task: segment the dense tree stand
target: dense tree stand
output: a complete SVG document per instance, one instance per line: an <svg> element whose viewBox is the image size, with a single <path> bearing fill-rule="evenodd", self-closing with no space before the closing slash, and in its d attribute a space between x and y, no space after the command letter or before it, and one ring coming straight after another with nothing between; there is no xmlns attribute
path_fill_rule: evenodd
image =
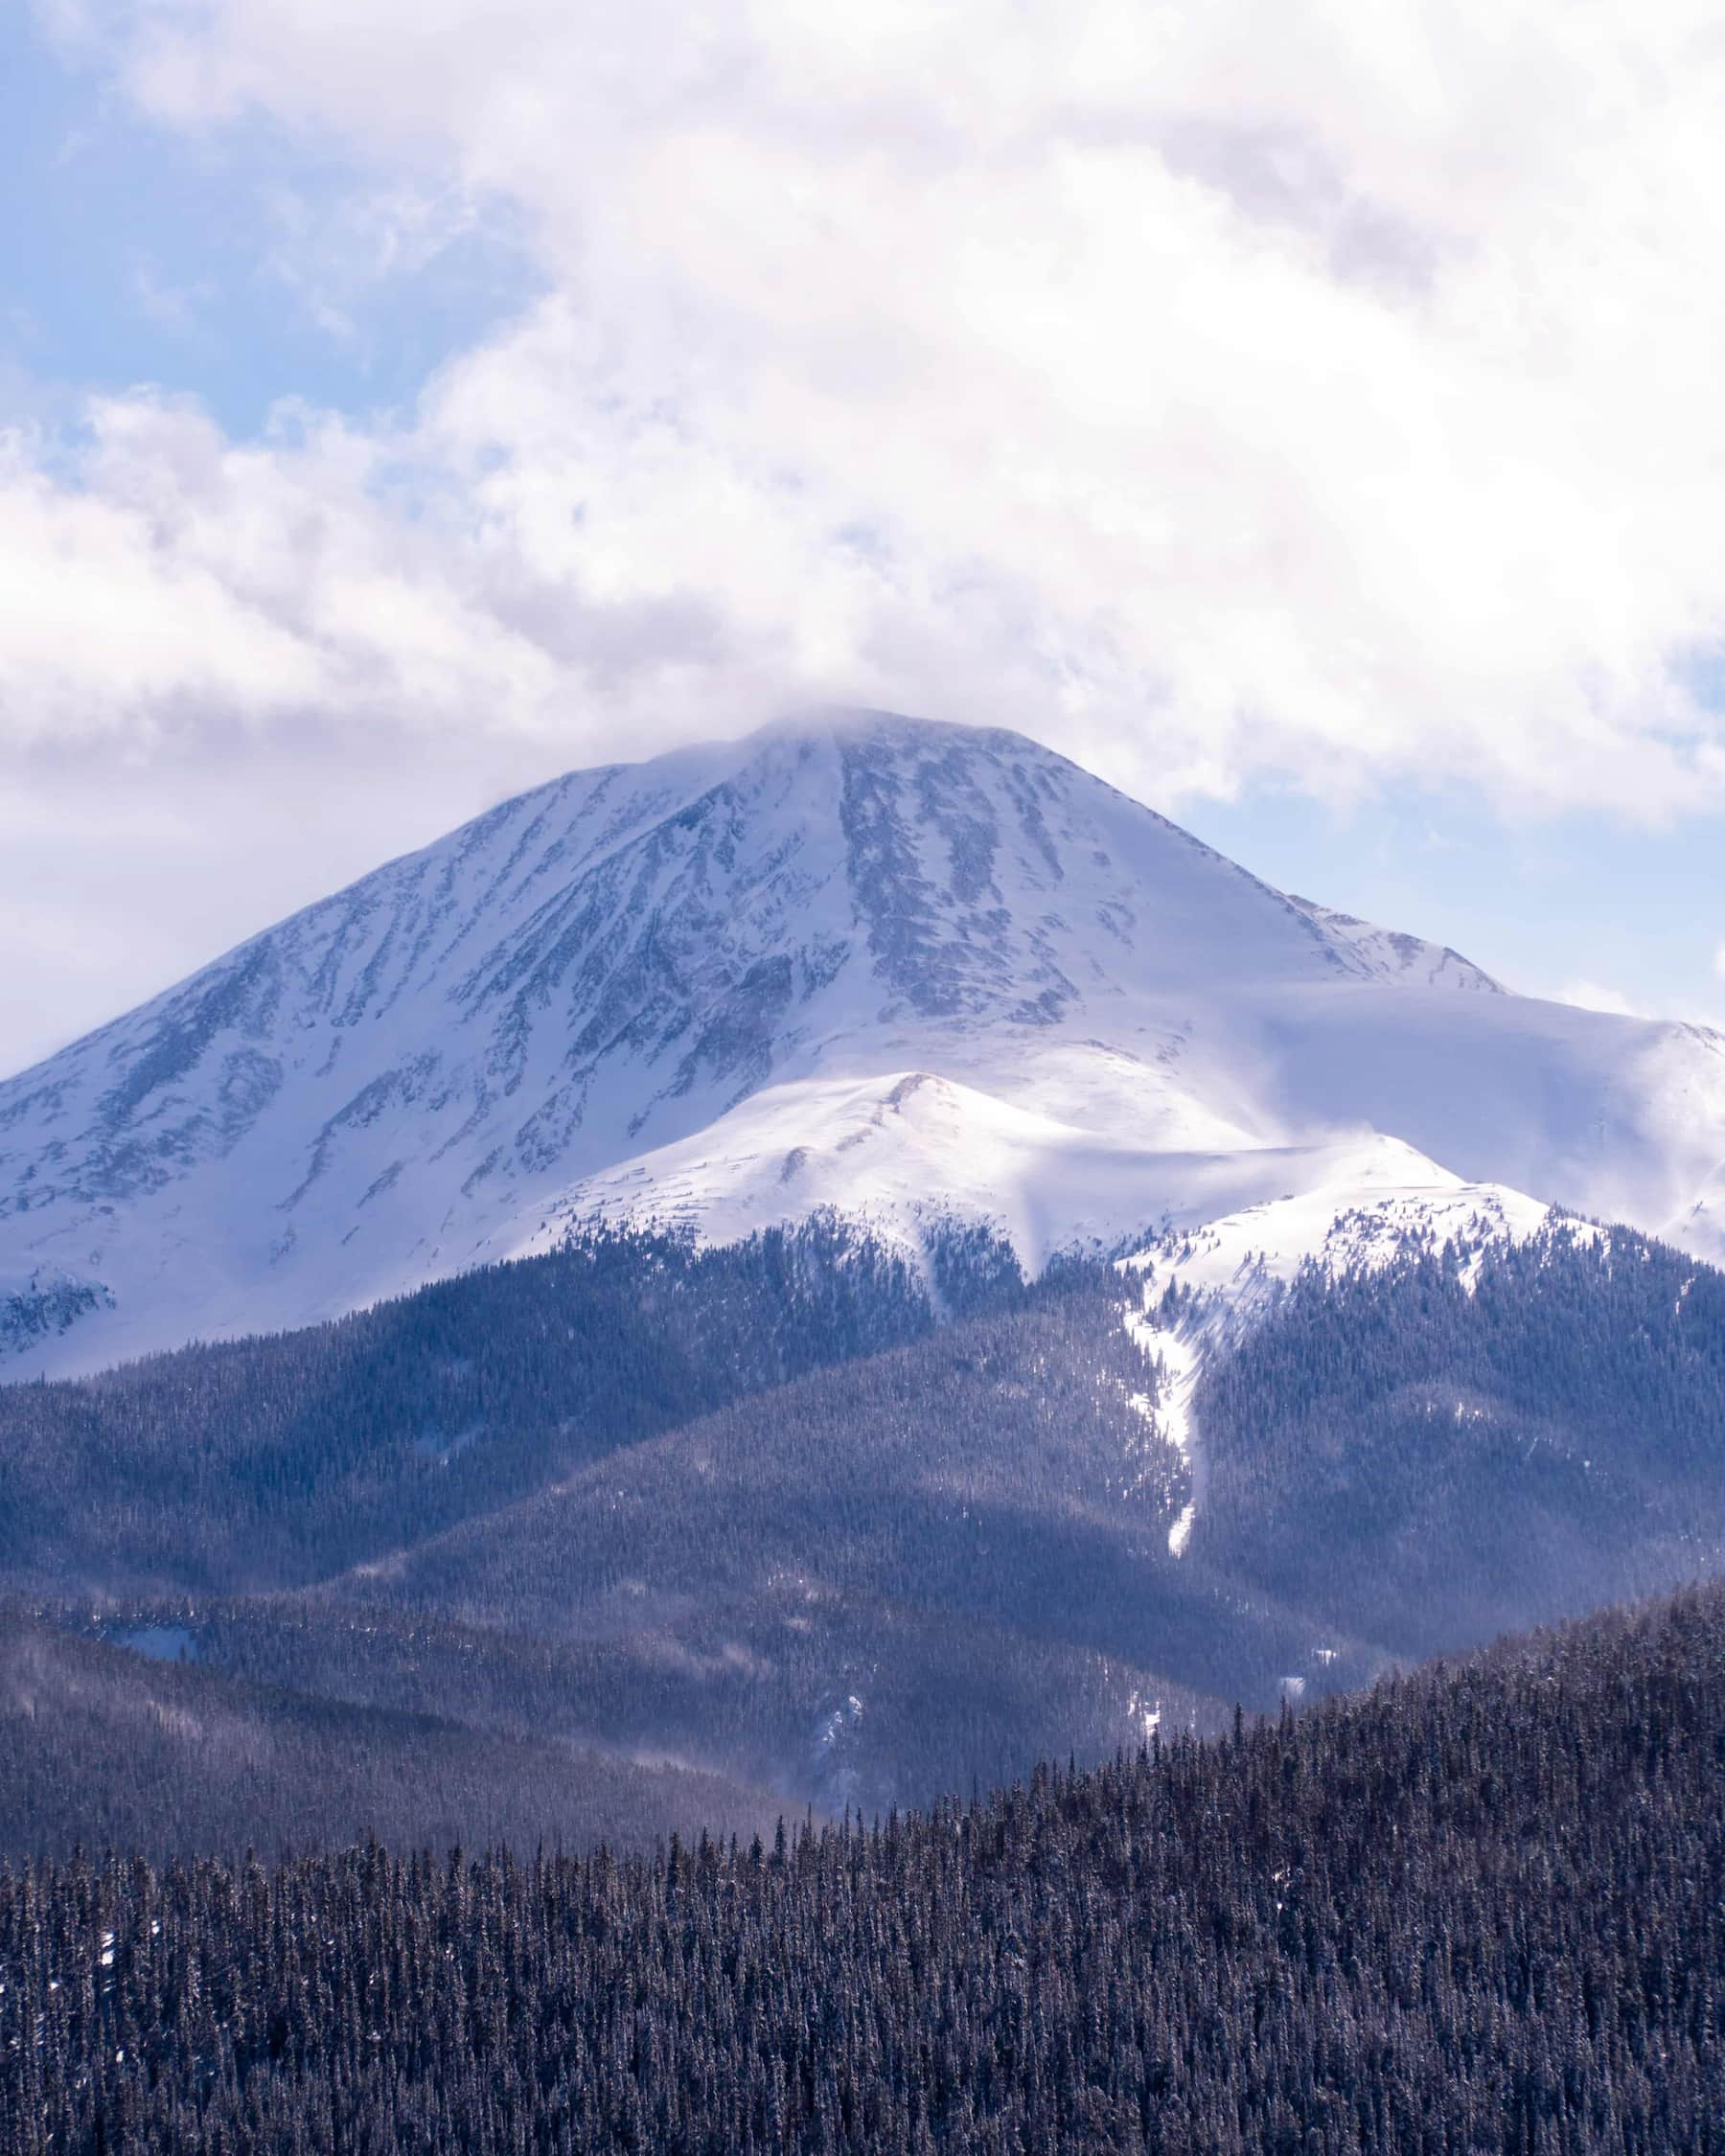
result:
<svg viewBox="0 0 1725 2156"><path fill-rule="evenodd" d="M987 1802L778 1836L773 1846L675 1842L656 1860L395 1857L376 1846L280 1867L82 1862L0 1870L0 2143L10 2151L444 2156L467 2151L1108 2150L1543 2156L1725 2150L1725 1594L1713 1589L1507 1647L1206 1745L1184 1739L1084 1775L1050 1769Z"/></svg>

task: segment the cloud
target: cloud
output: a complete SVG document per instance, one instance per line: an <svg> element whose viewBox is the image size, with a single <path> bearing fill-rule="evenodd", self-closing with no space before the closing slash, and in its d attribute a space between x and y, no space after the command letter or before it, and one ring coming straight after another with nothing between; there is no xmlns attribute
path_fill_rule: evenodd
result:
<svg viewBox="0 0 1725 2156"><path fill-rule="evenodd" d="M1554 992L1554 1000L1590 1010L1633 1018L1645 1018L1654 1015L1636 1005L1618 989L1577 976Z"/></svg>
<svg viewBox="0 0 1725 2156"><path fill-rule="evenodd" d="M325 237L334 262L506 205L537 256L547 296L429 382L417 409L380 424L313 418L283 442L223 444L192 413L149 400L104 405L68 478L14 445L0 503L0 572L50 539L61 589L94 596L115 626L94 653L28 619L0 641L9 724L149 735L195 711L256 725L319 706L366 723L665 740L814 694L1023 723L1168 800L1268 772L1337 795L1407 772L1470 781L1511 809L1595 803L1652 817L1725 794L1725 731L1690 661L1725 625L1711 472L1725 449L1716 377L1725 298L1714 270L1724 54L1702 6L1552 11L1524 0L1431 11L1400 0L1370 11L965 4L939 11L645 4L627 16L554 0L150 0L58 10L161 125L239 134L260 113L371 157L389 218Z"/></svg>
<svg viewBox="0 0 1725 2156"><path fill-rule="evenodd" d="M1715 975L1721 979L1725 979L1725 943L1721 943L1714 956L1714 967Z"/></svg>
<svg viewBox="0 0 1725 2156"><path fill-rule="evenodd" d="M212 288L206 282L188 286L163 280L156 265L147 255L134 262L131 279L132 294L141 311L157 326L182 337L196 333L198 313L212 296Z"/></svg>
<svg viewBox="0 0 1725 2156"><path fill-rule="evenodd" d="M333 413L288 400L256 439L229 438L177 383L83 403L8 373L0 450L0 790L45 819L78 797L170 838L110 842L172 910L176 859L232 884L234 934L504 791L564 766L735 729L800 700L854 700L1025 727L1164 807L1267 779L1340 799L1403 781L1471 786L1500 812L1591 809L1653 820L1725 799L1725 559L1716 542L1725 287L1716 275L1725 47L1700 0L1554 11L1532 0L1302 8L959 0L941 10L644 0L629 11L561 0L37 0L60 53L154 125L213 148L211 185L244 185L248 142L271 141L257 266L351 344L396 317L411 340L413 278L488 234L529 261L519 305L391 411ZM30 898L5 1038L31 1035L30 1000L68 1013L69 886L99 887L97 838L59 856L60 898ZM93 894L88 932L108 939L79 1020L133 998L213 940L201 901L161 945L122 949ZM199 288L188 369L236 295ZM302 144L318 185L282 190L282 145Z"/></svg>
<svg viewBox="0 0 1725 2156"><path fill-rule="evenodd" d="M1725 1038L1725 1013L1714 1006L1703 983L1701 998L1686 1004L1680 998L1675 1007L1650 1007L1644 1001L1635 1000L1617 988L1578 975L1552 993L1552 999L1590 1010L1637 1019L1665 1019L1708 1028ZM1714 969L1725 979L1725 962L1719 962ZM1725 952L1721 952L1720 960L1725 961Z"/></svg>

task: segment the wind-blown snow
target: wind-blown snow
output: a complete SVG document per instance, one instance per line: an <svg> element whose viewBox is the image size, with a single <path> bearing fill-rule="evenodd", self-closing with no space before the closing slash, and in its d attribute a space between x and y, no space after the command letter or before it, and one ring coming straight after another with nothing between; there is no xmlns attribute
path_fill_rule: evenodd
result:
<svg viewBox="0 0 1725 2156"><path fill-rule="evenodd" d="M1715 1036L1511 997L1454 953L1285 897L1050 751L1016 736L863 714L771 728L748 740L570 776L511 802L243 945L186 983L0 1087L0 1335L12 1372L77 1369L181 1340L307 1321L552 1239L590 1212L677 1217L716 1237L834 1204L906 1237L943 1210L997 1221L1033 1265L1057 1247L1198 1224L1317 1187L1363 1133L1392 1135L1466 1181L1491 1181L1720 1250L1725 1044Z"/></svg>

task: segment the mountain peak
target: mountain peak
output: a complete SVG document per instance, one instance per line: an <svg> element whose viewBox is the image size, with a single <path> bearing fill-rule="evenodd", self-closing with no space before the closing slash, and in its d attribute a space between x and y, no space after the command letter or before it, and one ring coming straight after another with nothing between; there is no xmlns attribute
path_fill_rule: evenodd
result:
<svg viewBox="0 0 1725 2156"><path fill-rule="evenodd" d="M653 1211L669 1189L698 1223L721 1183L796 1215L838 1201L872 1205L875 1170L889 1225L952 1206L1008 1223L1026 1255L1141 1227L1256 1190L1268 1154L1375 1128L1458 1174L1655 1227L1690 1204L1725 1150L1725 1058L1707 1041L1521 1001L1449 952L1281 894L1053 751L1015 734L864 710L795 714L744 740L571 774L512 800L263 933L172 990L0 1088L0 1324L39 1367L330 1314L531 1244L586 1191ZM756 1164L702 1180L706 1143ZM927 1076L914 1105L889 1098L908 1071Z"/></svg>
<svg viewBox="0 0 1725 2156"><path fill-rule="evenodd" d="M955 722L912 715L874 706L823 703L791 708L741 737L744 745L778 739L846 744L876 741L909 747L969 738L983 741L1028 743L1028 737Z"/></svg>
<svg viewBox="0 0 1725 2156"><path fill-rule="evenodd" d="M910 753L937 754L947 749L970 747L988 754L1021 754L1063 764L1070 760L1020 731L990 725L929 718L863 705L820 704L793 708L743 736L739 746L780 741L846 746L874 746Z"/></svg>

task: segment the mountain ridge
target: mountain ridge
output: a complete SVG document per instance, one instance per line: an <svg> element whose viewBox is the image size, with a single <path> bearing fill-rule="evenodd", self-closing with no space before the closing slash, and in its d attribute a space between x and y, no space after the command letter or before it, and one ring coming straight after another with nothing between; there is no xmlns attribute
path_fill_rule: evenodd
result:
<svg viewBox="0 0 1725 2156"><path fill-rule="evenodd" d="M1725 1046L1709 1035L1529 1002L1451 952L1281 893L1053 751L1017 735L872 712L782 721L746 738L553 779L253 937L161 996L0 1086L0 1353L11 1375L75 1369L177 1342L315 1320L467 1267L537 1248L586 1214L683 1220L705 1234L840 1204L910 1244L942 1213L1002 1224L1033 1265L1074 1242L1094 1249L1275 1198L1285 1159L1306 1188L1366 1134L1394 1137L1452 1175L1676 1235L1702 1252L1725 1249L1714 1179L1725 1155Z"/></svg>

